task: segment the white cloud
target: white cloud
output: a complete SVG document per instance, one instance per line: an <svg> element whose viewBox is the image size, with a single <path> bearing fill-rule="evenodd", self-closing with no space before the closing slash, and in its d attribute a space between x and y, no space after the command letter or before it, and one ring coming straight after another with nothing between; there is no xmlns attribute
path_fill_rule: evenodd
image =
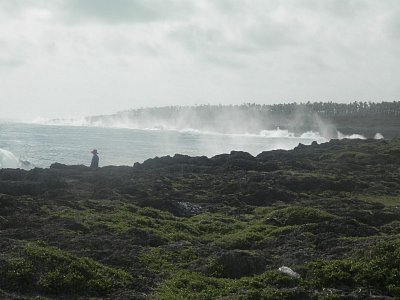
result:
<svg viewBox="0 0 400 300"><path fill-rule="evenodd" d="M204 103L239 103L250 100L261 103L295 100L398 100L400 89L395 79L400 76L400 32L399 28L400 2L396 0L285 0L192 0L56 0L52 1L0 0L0 102L7 102L0 112L0 117L10 116L25 117L107 113L132 107Z"/></svg>

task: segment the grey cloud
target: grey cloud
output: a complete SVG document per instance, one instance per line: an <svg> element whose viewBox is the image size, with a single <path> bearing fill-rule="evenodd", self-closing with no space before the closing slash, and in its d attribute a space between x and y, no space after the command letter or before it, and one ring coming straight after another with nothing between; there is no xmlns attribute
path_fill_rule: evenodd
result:
<svg viewBox="0 0 400 300"><path fill-rule="evenodd" d="M400 37L400 0L20 0L0 0L0 82L10 82L8 90L1 89L5 96L30 104L34 98L43 98L42 107L53 100L48 91L53 85L64 91L65 99L73 93L75 99L96 98L96 102L110 103L109 110L129 107L131 98L146 99L141 105L161 104L165 96L171 104L184 103L189 98L198 99L202 95L229 103L235 96L254 97L258 101L283 97L308 97L314 95L328 95L333 98L349 94L398 95L399 89L395 79L399 77ZM82 113L81 100L76 100L76 112ZM87 87L96 85L96 95ZM119 84L110 85L110 80ZM92 105L88 105L91 114Z"/></svg>
<svg viewBox="0 0 400 300"><path fill-rule="evenodd" d="M17 49L14 47L9 47L7 39L3 37L0 41L0 70L8 70L16 68L27 64L26 57L26 56L23 50ZM22 41L22 43L18 42L16 43L23 48L28 45Z"/></svg>
<svg viewBox="0 0 400 300"><path fill-rule="evenodd" d="M238 1L216 0L212 3L221 16L225 25L233 29L235 37L229 36L219 24L210 22L205 28L193 23L188 26L178 28L170 35L192 54L208 62L225 66L242 66L255 61L251 58L256 55L263 55L268 61L269 57L288 55L293 64L302 60L301 66L312 70L335 71L340 65L346 69L360 61L366 51L370 51L371 44L368 38L368 30L382 30L374 28L375 19L389 11L397 10L400 6L400 1L386 0L377 1L365 0L290 0ZM273 12L283 9L291 18L282 20L274 19ZM392 34L400 35L399 18L393 18L391 29ZM363 45L367 45L363 50L359 47ZM302 23L309 19L311 23ZM364 31L366 36L361 35ZM388 33L382 32L383 36Z"/></svg>
<svg viewBox="0 0 400 300"><path fill-rule="evenodd" d="M393 8L391 14L387 23L387 31L389 39L393 39L396 43L400 41L400 2L399 0L399 5L394 10Z"/></svg>
<svg viewBox="0 0 400 300"><path fill-rule="evenodd" d="M240 14L248 11L252 13L257 12L260 10L274 10L283 7L290 8L295 11L304 10L309 10L318 13L325 13L343 17L350 16L365 10L379 2L372 0L294 0L253 0L249 1L245 0L236 1L226 0L214 0L213 3L218 10L222 13L238 13ZM381 0L381 2L392 2L397 0Z"/></svg>
<svg viewBox="0 0 400 300"><path fill-rule="evenodd" d="M37 8L46 9L50 11L61 20L65 20L69 22L96 22L114 24L118 23L139 22L147 22L187 18L195 9L195 2L182 0L50 0L0 0L0 11L7 12L7 14L18 14L32 8Z"/></svg>
<svg viewBox="0 0 400 300"><path fill-rule="evenodd" d="M302 25L297 23L295 28L292 24L278 24L273 22L269 20L265 20L248 29L245 34L247 38L247 42L251 47L254 50L258 52L263 51L267 51L279 49L279 48L289 46L295 46L301 42L299 41L301 34L298 32L301 31Z"/></svg>
<svg viewBox="0 0 400 300"><path fill-rule="evenodd" d="M195 54L212 63L217 63L223 65L236 67L243 66L242 60L247 56L274 51L278 51L283 47L298 45L300 36L297 32L301 29L301 24L296 24L293 27L293 21L289 24L274 22L268 15L262 14L251 20L250 24L243 25L240 21L252 19L251 12L247 11L240 15L230 17L221 16L221 18L225 17L225 24L229 24L224 28L219 26L219 22L215 23L211 22L205 26L199 26L195 23L179 27L170 34L171 38L175 40L192 54ZM256 11L266 9L265 4ZM224 7L225 1L217 0ZM233 4L229 7L233 9ZM240 4L236 4L238 8Z"/></svg>
<svg viewBox="0 0 400 300"><path fill-rule="evenodd" d="M65 16L68 20L81 22L84 21L96 21L112 23L135 22L148 22L160 20L167 20L179 18L185 18L193 10L193 6L190 2L182 0L96 0L64 0L61 6Z"/></svg>
<svg viewBox="0 0 400 300"><path fill-rule="evenodd" d="M222 31L219 29L202 29L197 26L193 25L181 27L171 33L171 37L183 43L188 50L193 51L201 51L207 49L211 51L215 50L220 47L225 42L225 38Z"/></svg>
<svg viewBox="0 0 400 300"><path fill-rule="evenodd" d="M395 38L398 42L400 39L400 16L393 19L392 20L389 28L391 36Z"/></svg>
<svg viewBox="0 0 400 300"><path fill-rule="evenodd" d="M234 68L239 68L244 66L237 56L247 51L240 48L243 47L233 41L229 41L222 30L215 28L204 29L193 25L189 25L178 29L171 33L170 37L176 41L186 49L191 55L195 55L204 62L223 67Z"/></svg>
<svg viewBox="0 0 400 300"><path fill-rule="evenodd" d="M23 61L12 59L0 59L0 72L3 69L10 69L19 67L25 64L25 62Z"/></svg>
<svg viewBox="0 0 400 300"><path fill-rule="evenodd" d="M24 0L17 0L13 1L5 0L0 0L0 7L1 11L5 11L8 13L13 13L21 11L25 9L29 3L28 1Z"/></svg>
<svg viewBox="0 0 400 300"><path fill-rule="evenodd" d="M322 1L318 0L297 0L294 4L294 6L299 8L308 9L317 13L324 13L338 17L351 17L367 10L372 6L373 6L379 1L363 0L326 0Z"/></svg>
<svg viewBox="0 0 400 300"><path fill-rule="evenodd" d="M51 10L55 10L61 2L61 0L45 1L47 0L34 0L36 1L28 0L0 0L0 10L3 12L7 12L7 14L10 14L17 15L22 12L26 11L27 9L34 8L38 8Z"/></svg>
<svg viewBox="0 0 400 300"><path fill-rule="evenodd" d="M215 8L225 14L230 13L242 13L245 8L245 2L241 1L221 0L215 0L211 3L215 6Z"/></svg>

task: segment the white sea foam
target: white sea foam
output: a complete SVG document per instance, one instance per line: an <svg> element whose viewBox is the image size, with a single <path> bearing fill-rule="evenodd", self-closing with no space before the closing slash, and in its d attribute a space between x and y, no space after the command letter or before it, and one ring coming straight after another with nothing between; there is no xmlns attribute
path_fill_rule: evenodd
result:
<svg viewBox="0 0 400 300"><path fill-rule="evenodd" d="M184 133L199 134L205 133L207 132L202 132L199 130L191 128L187 128L183 129L180 129L179 132ZM209 134L208 131L207 133Z"/></svg>
<svg viewBox="0 0 400 300"><path fill-rule="evenodd" d="M104 127L99 121L96 125L96 122L91 123L85 118L66 118L54 119L38 117L30 122L26 122L41 125L46 125L67 126L93 126Z"/></svg>
<svg viewBox="0 0 400 300"><path fill-rule="evenodd" d="M310 139L318 141L325 141L326 139L317 132L312 131L308 131L300 135L300 138L305 139Z"/></svg>
<svg viewBox="0 0 400 300"><path fill-rule="evenodd" d="M363 139L363 140L367 138L362 135L358 134L356 134L346 135L338 131L337 130L338 139Z"/></svg>
<svg viewBox="0 0 400 300"><path fill-rule="evenodd" d="M374 139L384 139L384 136L380 133L376 133L374 137Z"/></svg>
<svg viewBox="0 0 400 300"><path fill-rule="evenodd" d="M264 130L260 132L260 135L264 137L273 138L291 138L295 137L295 134L290 132L289 131L285 129L283 130L278 127L274 130Z"/></svg>

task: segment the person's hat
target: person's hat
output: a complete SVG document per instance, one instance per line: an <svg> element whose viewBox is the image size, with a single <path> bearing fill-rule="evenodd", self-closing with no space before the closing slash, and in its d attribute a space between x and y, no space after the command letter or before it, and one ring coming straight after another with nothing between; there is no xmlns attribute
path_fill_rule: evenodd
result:
<svg viewBox="0 0 400 300"><path fill-rule="evenodd" d="M90 152L93 154L98 154L97 149L94 149Z"/></svg>

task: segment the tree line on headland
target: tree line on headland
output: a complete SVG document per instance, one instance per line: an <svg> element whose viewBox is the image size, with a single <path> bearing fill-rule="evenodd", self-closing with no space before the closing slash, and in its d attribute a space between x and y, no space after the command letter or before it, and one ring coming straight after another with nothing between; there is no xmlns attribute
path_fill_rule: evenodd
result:
<svg viewBox="0 0 400 300"><path fill-rule="evenodd" d="M314 112L326 116L330 116L332 117L337 116L360 115L389 115L400 116L400 101L375 103L373 102L360 102L356 101L351 103L320 102L300 104L294 103L285 104L265 105L270 112L285 114L292 113L298 110L302 110Z"/></svg>
<svg viewBox="0 0 400 300"><path fill-rule="evenodd" d="M400 116L400 101L374 103L376 102L369 102L355 101L350 103L320 102L297 103L273 104L272 105L266 104L246 103L239 105L212 105L208 104L192 106L170 106L150 108L143 108L126 111L119 113L128 113L134 115L140 114L144 111L152 112L158 115L173 115L179 112L192 110L200 113L204 113L210 115L233 109L242 111L253 112L258 112L261 114L267 114L269 113L286 115L298 112L310 112L317 113L324 116L328 116L332 117L337 116L360 115L385 115Z"/></svg>

